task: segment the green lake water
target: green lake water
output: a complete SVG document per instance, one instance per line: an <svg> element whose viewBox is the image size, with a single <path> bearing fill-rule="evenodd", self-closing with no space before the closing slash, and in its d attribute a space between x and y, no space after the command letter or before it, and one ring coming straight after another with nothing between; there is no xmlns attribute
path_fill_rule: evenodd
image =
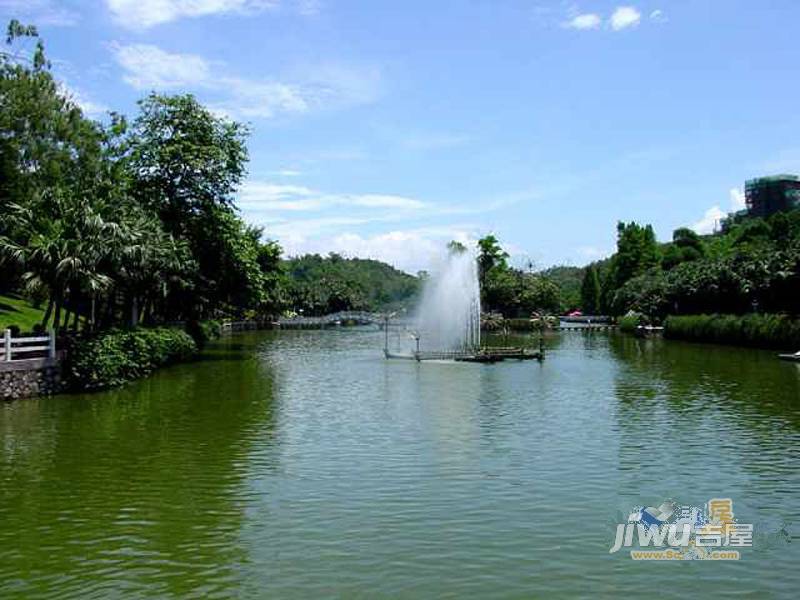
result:
<svg viewBox="0 0 800 600"><path fill-rule="evenodd" d="M216 343L195 363L174 366L117 391L0 403L0 598L93 598L127 597L425 598L696 597L797 598L800 581L800 366L778 361L771 352L638 339L616 334L567 332L547 338L547 360L486 365L383 360L381 332L367 329L239 334ZM668 498L696 506L717 498L731 498L737 520L755 525L754 547L743 549L741 561L634 562L624 551L610 555L615 529L636 505L656 506Z"/></svg>

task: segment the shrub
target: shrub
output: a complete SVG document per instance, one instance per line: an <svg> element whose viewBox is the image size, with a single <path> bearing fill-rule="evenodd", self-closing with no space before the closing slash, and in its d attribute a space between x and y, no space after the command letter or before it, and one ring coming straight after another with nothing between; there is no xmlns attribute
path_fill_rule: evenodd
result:
<svg viewBox="0 0 800 600"><path fill-rule="evenodd" d="M527 318L512 318L504 320L504 327L512 331L532 331L537 328L535 323L531 319Z"/></svg>
<svg viewBox="0 0 800 600"><path fill-rule="evenodd" d="M182 330L161 328L157 329L113 330L94 337L76 341L70 347L66 370L70 382L76 389L87 390L116 386L132 380L146 376L158 367L185 360L197 352L197 345L189 335Z"/></svg>
<svg viewBox="0 0 800 600"><path fill-rule="evenodd" d="M624 332L631 333L635 331L640 324L642 324L642 319L641 315L635 314L631 314L621 317L618 321L618 326L619 330Z"/></svg>
<svg viewBox="0 0 800 600"><path fill-rule="evenodd" d="M501 314L497 313L485 313L481 315L480 322L481 331L501 331L503 328L503 322L504 320Z"/></svg>
<svg viewBox="0 0 800 600"><path fill-rule="evenodd" d="M219 321L213 320L207 320L205 321L189 321L186 325L186 331L193 339L200 349L204 348L208 341L219 338L221 334L221 325Z"/></svg>
<svg viewBox="0 0 800 600"><path fill-rule="evenodd" d="M665 322L664 336L668 338L681 340L789 350L795 351L800 345L800 320L783 315L767 314L750 314L742 316L714 315L670 316Z"/></svg>

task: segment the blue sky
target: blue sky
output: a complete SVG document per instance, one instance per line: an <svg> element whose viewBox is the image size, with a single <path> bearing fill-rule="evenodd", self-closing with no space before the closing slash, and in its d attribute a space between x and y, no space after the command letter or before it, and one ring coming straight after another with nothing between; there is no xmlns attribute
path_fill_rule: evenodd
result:
<svg viewBox="0 0 800 600"><path fill-rule="evenodd" d="M743 180L757 175L800 171L798 47L794 25L800 21L800 4L795 0L657 0L640 2L501 0L424 1L269 0L100 0L90 1L0 0L0 16L39 24L58 76L86 111L99 118L109 107L133 115L136 100L150 91L192 92L217 112L251 123L249 178L239 195L243 216L282 242L290 254L314 250L380 258L410 271L428 267L448 239L471 240L491 231L511 250L517 263L580 265L613 251L617 219L652 223L660 239L668 239L673 229L686 224L707 232L722 214L740 206Z"/></svg>

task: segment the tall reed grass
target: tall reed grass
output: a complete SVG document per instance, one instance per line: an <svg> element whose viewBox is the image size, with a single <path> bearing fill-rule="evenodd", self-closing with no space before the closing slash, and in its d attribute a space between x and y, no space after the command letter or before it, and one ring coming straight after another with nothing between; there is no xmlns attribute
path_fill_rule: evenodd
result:
<svg viewBox="0 0 800 600"><path fill-rule="evenodd" d="M707 315L673 316L666 318L664 334L667 338L691 341L748 346L796 351L800 349L800 319L795 319L785 315L770 314L726 315Z"/></svg>

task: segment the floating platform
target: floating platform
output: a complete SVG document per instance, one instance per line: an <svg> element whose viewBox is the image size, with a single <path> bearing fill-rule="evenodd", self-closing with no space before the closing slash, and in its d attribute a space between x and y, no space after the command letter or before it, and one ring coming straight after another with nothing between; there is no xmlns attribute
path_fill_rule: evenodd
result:
<svg viewBox="0 0 800 600"><path fill-rule="evenodd" d="M541 351L522 348L492 347L484 347L476 350L444 351L420 351L409 353L395 353L385 350L385 355L387 359L415 360L419 362L433 360L446 360L458 362L487 363L493 363L505 360L543 360L545 354Z"/></svg>
<svg viewBox="0 0 800 600"><path fill-rule="evenodd" d="M580 331L584 332L613 330L617 329L617 325L606 323L587 323L585 324L580 323L576 324L570 324L564 325L562 324L553 328L553 331Z"/></svg>
<svg viewBox="0 0 800 600"><path fill-rule="evenodd" d="M638 337L643 338L650 337L658 335L663 335L664 327L662 326L638 325L634 331L634 335Z"/></svg>

